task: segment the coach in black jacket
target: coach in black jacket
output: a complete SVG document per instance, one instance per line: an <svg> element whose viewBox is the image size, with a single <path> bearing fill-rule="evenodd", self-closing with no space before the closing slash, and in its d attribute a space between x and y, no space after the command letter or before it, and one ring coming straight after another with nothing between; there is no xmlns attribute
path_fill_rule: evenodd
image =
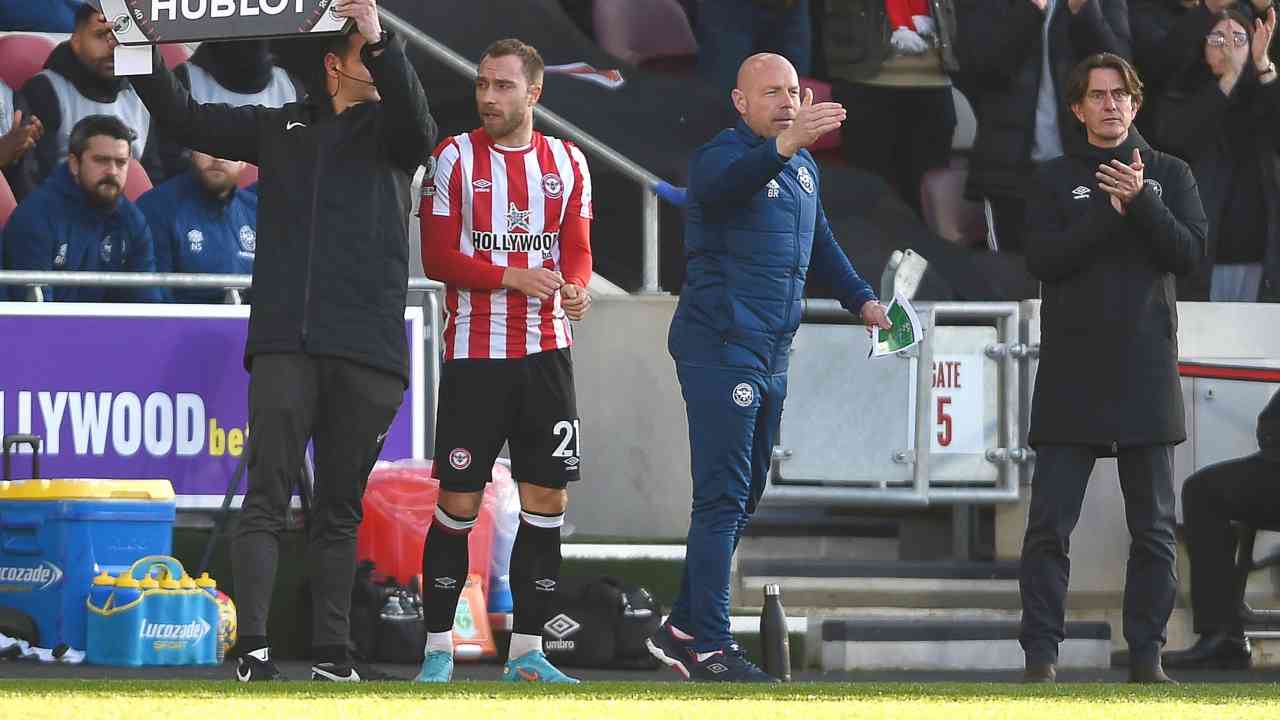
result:
<svg viewBox="0 0 1280 720"><path fill-rule="evenodd" d="M236 536L233 556L240 631L238 677L245 681L277 677L267 649L266 621L275 574L278 533L282 530L292 487L309 439L315 441L316 488L309 528L309 567L314 606L315 679L361 680L347 656L348 615L355 564L355 541L365 481L402 399L408 376L404 314L408 275L407 225L411 174L432 150L437 132L422 88L400 45L381 30L375 0L336 0L335 13L355 20L358 32L329 41L307 101L276 109L195 103L156 56L154 74L133 81L163 133L181 145L219 157L259 164L259 220L246 365L251 371L249 485Z"/></svg>
<svg viewBox="0 0 1280 720"><path fill-rule="evenodd" d="M1142 99L1142 86L1128 61L1103 53L1086 59L1072 71L1065 98L1086 130L1088 145L1037 168L1028 215L1027 267L1042 283L1040 364L1036 378L1029 439L1038 454L1020 572L1023 611L1021 641L1026 654L1027 680L1053 680L1059 643L1064 639L1064 606L1069 570L1068 539L1079 517L1087 482L1097 456L1117 456L1131 539L1124 599L1124 633L1132 654L1131 681L1168 682L1160 666L1160 652L1176 593L1172 446L1186 439L1177 363L1175 276L1190 273L1203 253L1207 224L1192 174L1185 162L1151 149L1130 126Z"/></svg>

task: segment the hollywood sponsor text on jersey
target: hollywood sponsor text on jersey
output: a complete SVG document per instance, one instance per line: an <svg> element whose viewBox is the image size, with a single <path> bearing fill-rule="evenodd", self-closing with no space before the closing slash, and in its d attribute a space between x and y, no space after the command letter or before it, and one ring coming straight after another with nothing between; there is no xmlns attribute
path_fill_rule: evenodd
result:
<svg viewBox="0 0 1280 720"><path fill-rule="evenodd" d="M592 215L590 173L581 151L571 143L535 132L529 145L518 148L497 147L482 129L450 137L436 151L435 193L424 204L424 217L429 203L433 237L472 261L500 268L544 269L572 276L565 261L580 258ZM544 351L568 348L572 343L572 331L557 293L545 300L506 288L474 288L453 284L446 289L444 342L448 359L510 359Z"/></svg>
<svg viewBox="0 0 1280 720"><path fill-rule="evenodd" d="M0 592L38 592L50 589L61 581L63 577L63 571L56 565L49 561L42 561L39 565L27 566L0 565Z"/></svg>
<svg viewBox="0 0 1280 720"><path fill-rule="evenodd" d="M143 618L140 634L141 639L168 641L181 641L200 642L212 629L208 622L201 618L188 623L179 624L171 623L153 623Z"/></svg>
<svg viewBox="0 0 1280 720"><path fill-rule="evenodd" d="M528 234L530 233L500 233L472 231L472 242L476 250L487 252L517 252L526 253L533 252L550 253L558 246L559 232Z"/></svg>

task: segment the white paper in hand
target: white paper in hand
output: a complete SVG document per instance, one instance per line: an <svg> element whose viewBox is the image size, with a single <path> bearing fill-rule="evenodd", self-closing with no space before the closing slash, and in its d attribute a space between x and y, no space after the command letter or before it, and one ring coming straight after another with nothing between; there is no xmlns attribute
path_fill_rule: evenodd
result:
<svg viewBox="0 0 1280 720"><path fill-rule="evenodd" d="M895 294L886 314L893 326L887 330L877 328L873 330L873 341L868 357L872 358L889 356L918 344L924 338L924 332L915 309L905 297Z"/></svg>
<svg viewBox="0 0 1280 720"><path fill-rule="evenodd" d="M153 73L153 55L152 46L148 45L138 46L131 46L117 45L114 50L114 72L116 76L147 75Z"/></svg>

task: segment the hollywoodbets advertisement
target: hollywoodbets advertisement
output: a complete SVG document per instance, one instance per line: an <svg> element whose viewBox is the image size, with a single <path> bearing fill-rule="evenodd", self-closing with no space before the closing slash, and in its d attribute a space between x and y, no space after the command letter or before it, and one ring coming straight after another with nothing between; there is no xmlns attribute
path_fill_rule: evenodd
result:
<svg viewBox="0 0 1280 720"><path fill-rule="evenodd" d="M210 40L230 40L324 34L341 32L347 27L347 20L333 13L334 0L97 0L120 45L131 46L164 43L180 43Z"/></svg>
<svg viewBox="0 0 1280 720"><path fill-rule="evenodd" d="M169 479L173 484L179 508L217 507L236 466L250 443L247 406L249 376L242 363L249 309L243 306L167 307L0 303L0 337L15 339L0 357L0 433L31 433L43 438L39 468L44 478ZM424 333L421 307L407 308L405 330L410 346L410 386L385 438L381 459L422 458L425 441ZM30 477L30 450L18 448L10 461L15 478ZM0 577L0 584L37 579Z"/></svg>

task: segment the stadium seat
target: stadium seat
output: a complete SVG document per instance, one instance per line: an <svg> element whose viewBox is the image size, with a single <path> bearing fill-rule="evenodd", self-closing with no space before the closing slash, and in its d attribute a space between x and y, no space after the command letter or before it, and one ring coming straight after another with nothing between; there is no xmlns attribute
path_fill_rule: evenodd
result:
<svg viewBox="0 0 1280 720"><path fill-rule="evenodd" d="M8 34L0 38L0 79L12 89L19 89L29 79L42 70L47 59L55 45L45 37L25 34Z"/></svg>
<svg viewBox="0 0 1280 720"><path fill-rule="evenodd" d="M239 188L247 188L257 182L259 178L259 171L256 165L246 163L245 167L239 179L238 184Z"/></svg>
<svg viewBox="0 0 1280 720"><path fill-rule="evenodd" d="M1237 538L1236 584L1233 590L1240 616L1244 623L1246 631L1255 630L1273 630L1280 629L1280 609L1256 609L1250 606L1245 596L1249 575L1253 572L1278 565L1280 565L1280 549L1277 549L1273 537L1268 550L1262 550L1262 558L1255 558L1255 548L1258 532L1263 531L1280 531L1280 522L1260 525L1252 525L1245 523L1233 523Z"/></svg>
<svg viewBox="0 0 1280 720"><path fill-rule="evenodd" d="M132 202L136 202L141 195L150 190L153 186L146 171L137 159L131 158L127 180L124 189L124 195Z"/></svg>
<svg viewBox="0 0 1280 720"><path fill-rule="evenodd" d="M987 224L983 205L966 199L964 193L968 170L961 162L953 162L950 167L938 168L928 171L921 180L921 206L924 219L929 228L947 241L966 247L974 247L986 243L987 233Z"/></svg>
<svg viewBox="0 0 1280 720"><path fill-rule="evenodd" d="M633 65L664 58L697 55L697 45L685 11L677 0L593 0L593 22L596 41L605 51Z"/></svg>
<svg viewBox="0 0 1280 720"><path fill-rule="evenodd" d="M814 103L827 102L832 101L832 86L826 82L807 77L801 77L800 81L802 98L805 89L812 89L814 97ZM808 150L815 153L831 150L837 150L841 144L840 131L836 130L827 133L820 137Z"/></svg>
<svg viewBox="0 0 1280 720"><path fill-rule="evenodd" d="M159 48L167 68L171 70L184 63L189 59L190 54L184 45L177 43L170 44L160 44Z"/></svg>
<svg viewBox="0 0 1280 720"><path fill-rule="evenodd" d="M9 218L17 206L16 200L7 181L3 175L0 175L0 230L3 230Z"/></svg>

